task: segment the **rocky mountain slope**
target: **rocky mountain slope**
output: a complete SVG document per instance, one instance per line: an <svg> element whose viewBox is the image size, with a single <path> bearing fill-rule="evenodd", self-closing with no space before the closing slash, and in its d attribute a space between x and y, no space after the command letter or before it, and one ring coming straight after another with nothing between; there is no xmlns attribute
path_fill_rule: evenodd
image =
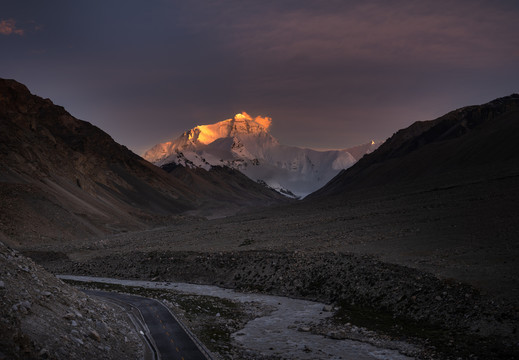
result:
<svg viewBox="0 0 519 360"><path fill-rule="evenodd" d="M418 122L405 129L398 131L375 151L362 159L352 167L342 172L321 189L309 196L310 199L339 196L355 190L391 185L398 187L423 187L425 183L430 187L438 186L442 187L465 183L478 182L501 177L519 176L519 153L516 148L519 137L519 94L513 94L482 105L465 107L451 112L435 120Z"/></svg>
<svg viewBox="0 0 519 360"><path fill-rule="evenodd" d="M235 214L241 211L248 211L253 208L276 204L285 204L293 201L263 184L253 181L237 170L224 166L214 166L207 170L202 168L179 165L171 163L161 167L172 176L191 186L197 193L200 198L197 209L186 214L191 213L209 218L221 217Z"/></svg>
<svg viewBox="0 0 519 360"><path fill-rule="evenodd" d="M269 186L287 195L304 196L322 186L341 170L349 167L365 154L377 148L379 144L373 142L350 149L322 151L283 145L270 134L271 118L258 116L254 118L244 112L229 119L209 125L200 125L186 132L175 140L156 145L144 154L144 158L160 166L170 163L209 169L213 166L227 166L240 171L253 180L263 182Z"/></svg>
<svg viewBox="0 0 519 360"><path fill-rule="evenodd" d="M171 217L187 211L197 210L204 206L225 206L230 204L234 207L268 204L279 200L281 196L273 191L258 187L254 182L244 183L240 177L242 195L230 194L226 198L222 191L217 199L208 191L176 177L151 164L116 142L103 131L87 122L76 119L62 107L54 105L51 101L31 94L25 86L13 80L0 79L0 199L0 230L13 239L24 243L58 241L69 239L144 228L165 221L173 221ZM217 182L221 180L215 172L207 176Z"/></svg>
<svg viewBox="0 0 519 360"><path fill-rule="evenodd" d="M0 359L7 359L135 359L143 357L143 345L142 340L126 315L111 305L89 297L57 279L32 261L0 242L0 295L2 300L0 304Z"/></svg>

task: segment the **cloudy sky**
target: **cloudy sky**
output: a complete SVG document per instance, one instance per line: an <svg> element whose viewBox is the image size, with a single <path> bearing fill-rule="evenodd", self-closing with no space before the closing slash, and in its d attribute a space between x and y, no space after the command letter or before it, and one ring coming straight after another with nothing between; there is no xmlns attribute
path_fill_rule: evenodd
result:
<svg viewBox="0 0 519 360"><path fill-rule="evenodd" d="M370 1L326 0L262 1L230 0L196 1L165 0L135 1L3 0L0 4L0 77L13 78L27 85L32 92L65 107L75 117L91 122L110 134L114 139L140 154L156 143L168 140L195 126L224 120L239 112L273 117L272 134L285 144L321 148L341 148L386 138L415 121L432 119L461 106L483 103L519 91L519 1L485 1Z"/></svg>

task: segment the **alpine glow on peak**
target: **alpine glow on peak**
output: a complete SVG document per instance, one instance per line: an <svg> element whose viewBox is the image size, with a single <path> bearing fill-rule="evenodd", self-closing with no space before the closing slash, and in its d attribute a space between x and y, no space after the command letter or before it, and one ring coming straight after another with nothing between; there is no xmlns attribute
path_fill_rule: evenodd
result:
<svg viewBox="0 0 519 360"><path fill-rule="evenodd" d="M159 166L173 163L189 167L200 167L208 170L213 166L226 166L239 170L253 180L263 182L269 186L289 196L302 197L324 185L340 171L351 166L361 157L377 148L379 143L371 142L354 148L323 151L283 145L268 132L273 120L269 117L258 116L254 118L245 112L242 112L229 119L207 125L199 125L181 135L177 139L156 145L144 154L145 159Z"/></svg>

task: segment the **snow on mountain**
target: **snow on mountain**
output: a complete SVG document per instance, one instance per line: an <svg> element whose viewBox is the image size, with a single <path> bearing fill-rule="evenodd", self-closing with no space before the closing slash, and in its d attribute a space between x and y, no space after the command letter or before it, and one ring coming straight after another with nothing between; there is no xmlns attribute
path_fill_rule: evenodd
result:
<svg viewBox="0 0 519 360"><path fill-rule="evenodd" d="M380 144L373 142L350 149L321 151L305 148L281 145L270 133L271 118L258 116L254 118L243 112L229 119L210 125L200 125L184 133L175 140L155 145L143 155L145 159L159 166L174 163L190 167L201 167L208 170L213 166L222 165L239 170L253 180L262 182L286 195L297 197L303 197L323 186L341 170L350 167L362 156L375 150Z"/></svg>

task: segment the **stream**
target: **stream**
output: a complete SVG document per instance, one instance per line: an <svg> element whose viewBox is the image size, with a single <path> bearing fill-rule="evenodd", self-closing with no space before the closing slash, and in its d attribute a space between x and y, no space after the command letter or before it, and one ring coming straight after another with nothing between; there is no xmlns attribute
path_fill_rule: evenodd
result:
<svg viewBox="0 0 519 360"><path fill-rule="evenodd" d="M189 294L218 297L238 302L257 302L275 309L267 315L256 318L248 322L244 328L232 334L232 339L245 348L269 357L281 357L285 359L329 359L388 360L392 359L401 360L414 358L403 355L395 350L377 347L365 342L350 340L338 340L304 331L299 330L307 324L320 321L328 317L332 316L332 312L323 311L325 304L316 302L277 296L252 293L242 293L214 286L183 283L143 281L84 276L58 275L59 279L87 282L94 282L155 289L167 289Z"/></svg>

